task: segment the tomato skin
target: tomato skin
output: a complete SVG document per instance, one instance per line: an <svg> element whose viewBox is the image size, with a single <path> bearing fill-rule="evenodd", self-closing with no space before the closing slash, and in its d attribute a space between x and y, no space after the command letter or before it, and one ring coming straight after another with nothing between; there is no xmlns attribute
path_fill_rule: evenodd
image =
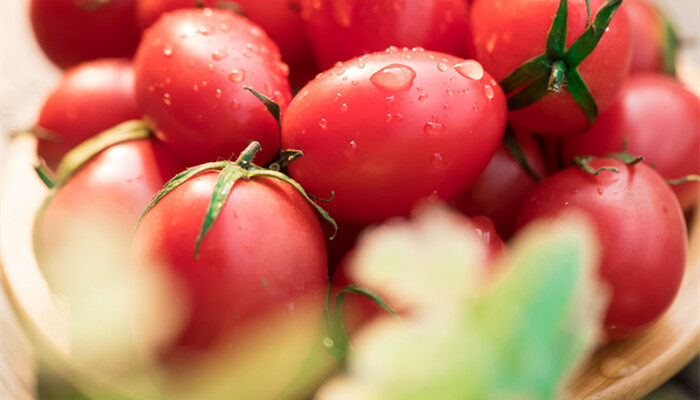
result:
<svg viewBox="0 0 700 400"><path fill-rule="evenodd" d="M506 245L496 231L493 222L487 217L481 216L473 218L468 218L458 214L453 214L457 220L473 229L484 246L487 253L487 267L489 271L493 271L499 260L507 251ZM356 332L365 324L374 318L389 313L372 300L364 296L353 294L346 294L343 309L343 316L344 326L350 335ZM330 301L334 302L337 295L344 287L353 284L362 284L351 277L348 270L353 261L353 252L349 252L331 276L331 296Z"/></svg>
<svg viewBox="0 0 700 400"><path fill-rule="evenodd" d="M42 49L49 59L62 69L68 68L85 61L108 57L132 57L139 41L139 32L134 15L135 9L135 0L113 0L93 11L89 11L81 7L81 3L98 5L98 1L52 0L32 0L30 6L30 17L35 36Z"/></svg>
<svg viewBox="0 0 700 400"><path fill-rule="evenodd" d="M650 72L663 72L663 62L666 33L665 32L665 22L663 17L655 6L646 0L626 0L623 5L629 17L632 42L632 52L630 72L632 74Z"/></svg>
<svg viewBox="0 0 700 400"><path fill-rule="evenodd" d="M289 166L290 175L310 193L326 198L335 193L333 201L323 204L331 215L342 222L358 224L379 222L393 216L406 216L421 201L430 196L437 200L450 200L467 188L484 169L497 148L505 127L506 112L505 97L498 86L485 71L481 79L472 79L458 73L453 66L465 62L458 58L434 52L389 49L384 52L370 54L335 67L312 81L295 97L283 119L282 138L284 148L300 149L305 155ZM478 63L472 61L468 64L480 70Z"/></svg>
<svg viewBox="0 0 700 400"><path fill-rule="evenodd" d="M261 27L279 47L283 60L290 66L292 86L301 86L310 80L317 72L304 23L301 17L301 11L300 0L235 0L235 4L241 7L246 17ZM145 29L153 24L163 13L177 9L194 7L194 0L137 0L136 10L140 28ZM203 0L204 6L215 8L222 0Z"/></svg>
<svg viewBox="0 0 700 400"><path fill-rule="evenodd" d="M501 144L485 170L469 189L452 203L460 210L468 216L483 215L489 217L495 225L498 232L503 238L510 238L514 232L516 218L523 201L529 192L537 185L537 181L533 178L520 166L507 149L504 144ZM516 137L530 166L539 177L545 177L545 164L543 156L537 144L531 135L518 132Z"/></svg>
<svg viewBox="0 0 700 400"><path fill-rule="evenodd" d="M137 109L134 88L134 75L131 63L123 59L104 59L83 63L65 72L58 86L46 99L40 112L36 125L41 130L49 131L50 138L43 138L39 134L37 152L46 162L49 167L55 168L67 152L88 138L125 121L141 118L141 114Z"/></svg>
<svg viewBox="0 0 700 400"><path fill-rule="evenodd" d="M631 167L615 159L598 158L591 162L591 167L595 169L605 166L617 168L620 172L603 171L596 177L576 167L571 167L548 178L529 194L518 217L519 228L534 220L554 217L567 210L577 209L584 212L597 231L601 246L600 275L603 281L610 285L612 298L605 317L604 325L608 340L617 340L629 337L645 329L655 322L671 304L677 293L684 273L687 248L687 232L681 208L673 192L659 174L643 162Z"/></svg>
<svg viewBox="0 0 700 400"><path fill-rule="evenodd" d="M171 178L183 168L181 161L172 155L166 147L154 139L139 139L120 143L107 148L92 158L77 171L64 186L60 188L47 205L40 217L35 229L35 249L39 263L51 284L61 294L64 286L61 282L67 279L58 259L66 249L74 249L76 252L93 249L93 243L87 242L76 243L75 229L80 229L80 223L97 221L105 226L106 233L115 233L115 237L130 237L141 213L155 193ZM115 252L115 256L128 255L130 243L126 242L122 251ZM124 265L128 265L128 260L124 259Z"/></svg>
<svg viewBox="0 0 700 400"><path fill-rule="evenodd" d="M274 157L279 149L279 129L275 120L259 99L241 87L247 85L278 102L283 111L292 97L286 75L287 67L281 61L277 47L259 27L230 11L214 9L181 9L166 14L146 32L135 57L136 92L138 104L155 128L156 136L191 164L227 159L241 152L250 141L257 140L263 147L255 162L263 166Z"/></svg>
<svg viewBox="0 0 700 400"><path fill-rule="evenodd" d="M603 155L621 151L627 138L629 153L646 157L644 161L653 166L665 179L677 179L690 174L700 174L700 99L686 88L681 83L670 77L654 74L642 74L630 77L624 84L618 101L613 107L603 114L589 131L582 135L571 136L564 139L563 152L565 160L570 161L577 155ZM693 207L697 202L700 191L700 184L696 182L689 182L673 187L683 208L687 210Z"/></svg>
<svg viewBox="0 0 700 400"><path fill-rule="evenodd" d="M446 53L465 58L473 56L473 48L468 24L467 7L463 0L429 0L397 2L393 0L358 0L352 1L312 0L302 0L303 16L306 21L310 39L318 65L324 69L331 67L334 63L372 52L383 50L389 46L410 47L423 47L427 49Z"/></svg>
<svg viewBox="0 0 700 400"><path fill-rule="evenodd" d="M477 58L497 81L501 81L525 62L544 53L548 33L560 0L529 1L525 0L475 0L471 12L471 19ZM621 85L628 73L630 52L630 36L628 20L623 6L615 15L597 47L578 68L597 103L599 111L604 111L612 105ZM588 120L569 92L565 90L560 93L551 93L530 106L510 112L509 119L513 125L527 131L545 134L559 135L581 132L589 126ZM587 17L585 0L570 0L568 4L568 21L567 48L583 33ZM591 0L592 16L598 11L604 0Z"/></svg>
<svg viewBox="0 0 700 400"><path fill-rule="evenodd" d="M145 263L154 263L161 266L177 280L181 282L184 289L181 295L187 302L189 313L182 331L160 349L165 362L175 362L184 354L203 352L223 343L245 330L248 324L258 321L273 312L282 312L284 318L294 318L300 311L292 305L302 299L312 302L317 320L303 320L304 324L318 328L323 310L327 280L327 270L324 240L319 222L312 208L291 185L275 179L261 178L236 182L229 198L201 245L199 259L194 257L195 243L219 173L205 172L186 182L163 198L143 219L135 235L132 256L134 265L147 267Z"/></svg>

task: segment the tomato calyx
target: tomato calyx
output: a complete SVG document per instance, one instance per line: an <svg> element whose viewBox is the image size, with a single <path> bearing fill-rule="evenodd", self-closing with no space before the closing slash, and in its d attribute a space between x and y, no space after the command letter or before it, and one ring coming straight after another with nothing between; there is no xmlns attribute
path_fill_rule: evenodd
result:
<svg viewBox="0 0 700 400"><path fill-rule="evenodd" d="M597 104L585 82L578 71L579 66L595 49L613 18L617 10L622 5L622 0L607 0L598 11L591 24L590 0L586 0L588 15L587 27L583 34L567 49L566 44L566 39L568 28L568 0L560 0L559 6L555 16L546 41L546 49L544 53L527 61L499 83L507 95L514 93L508 99L508 106L510 110L522 109L538 101L550 93L557 93L566 88L572 96L586 116L591 125L598 116L598 109Z"/></svg>
<svg viewBox="0 0 700 400"><path fill-rule="evenodd" d="M629 153L625 149L621 152L617 153L609 153L602 157L588 156L578 156L574 157L574 163L584 171L596 176L600 174L603 171L610 171L616 173L620 172L618 168L606 166L594 169L590 166L590 162L597 158L610 158L618 160L629 166L635 165L643 161L645 157L639 156L635 156Z"/></svg>
<svg viewBox="0 0 700 400"><path fill-rule="evenodd" d="M333 310L329 310L330 288L330 283L328 284L326 297L324 318L328 334L329 335L322 338L323 344L327 351L337 359L340 366L344 367L347 357L348 351L352 348L345 328L342 308L344 304L346 294L353 294L363 296L370 299L392 315L396 319L401 320L398 315L381 297L369 289L355 284L349 285L345 287L336 295Z"/></svg>
<svg viewBox="0 0 700 400"><path fill-rule="evenodd" d="M220 171L219 177L215 185L208 208L195 244L195 258L198 258L201 244L222 210L236 182L240 180L250 180L256 177L265 177L278 179L291 185L304 197L320 216L334 227L334 232L331 239L335 237L338 228L336 223L324 209L316 204L300 184L281 172L266 168L259 167L252 162L257 152L261 150L260 142L253 141L240 155L236 161L220 161L207 163L192 167L178 174L164 185L164 186L153 198L139 218L137 226L149 211L170 192L200 173L213 170Z"/></svg>
<svg viewBox="0 0 700 400"><path fill-rule="evenodd" d="M666 182L671 186L676 186L681 185L688 182L700 182L700 175L692 174L676 179L667 179Z"/></svg>
<svg viewBox="0 0 700 400"><path fill-rule="evenodd" d="M517 139L514 131L510 125L507 125L503 139L503 143L510 154L524 171L529 175L537 182L540 182L544 179L536 173L529 164L526 155Z"/></svg>

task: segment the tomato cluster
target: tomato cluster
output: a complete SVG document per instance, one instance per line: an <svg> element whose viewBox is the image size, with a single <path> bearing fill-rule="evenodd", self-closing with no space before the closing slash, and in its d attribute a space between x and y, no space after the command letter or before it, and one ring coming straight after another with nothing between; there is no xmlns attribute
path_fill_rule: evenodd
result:
<svg viewBox="0 0 700 400"><path fill-rule="evenodd" d="M160 268L177 281L188 310L182 329L159 346L159 355L166 366L189 361L191 356L228 343L268 314L300 318L293 304L304 302L320 317L300 323L319 325L330 275L335 292L353 281L346 270L357 236L368 226L422 211L426 204L448 203L483 241L492 261L507 249L500 237L508 239L529 222L575 210L586 215L600 236L600 277L611 289L612 299L603 325L609 340L625 339L652 325L671 304L679 288L686 262L687 236L684 210L690 212L698 201L700 164L700 99L673 77L677 40L665 17L645 0L367 0L237 1L189 0L34 0L30 11L37 38L50 59L67 70L57 89L46 100L33 131L39 139L38 156L47 162L38 172L55 187L36 221L36 251L49 281L60 293L61 269L51 262L69 243L72 215L89 212L94 218L109 218L127 233L139 222L129 254L131 268ZM352 329L380 309L368 299L348 302Z"/></svg>

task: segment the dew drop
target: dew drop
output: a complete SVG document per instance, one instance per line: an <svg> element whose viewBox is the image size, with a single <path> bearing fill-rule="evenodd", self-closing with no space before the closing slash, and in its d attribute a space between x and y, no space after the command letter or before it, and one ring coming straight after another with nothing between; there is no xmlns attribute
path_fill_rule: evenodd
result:
<svg viewBox="0 0 700 400"><path fill-rule="evenodd" d="M230 106L232 110L236 110L240 109L240 105L239 101L234 99L231 103Z"/></svg>
<svg viewBox="0 0 700 400"><path fill-rule="evenodd" d="M418 100L423 103L427 102L427 101L429 97L426 93L422 93L418 96Z"/></svg>
<svg viewBox="0 0 700 400"><path fill-rule="evenodd" d="M327 120L325 118L321 118L320 122L319 120L319 125L322 129L326 129L327 127Z"/></svg>
<svg viewBox="0 0 700 400"><path fill-rule="evenodd" d="M163 96L163 101L167 106L171 106L172 104L171 97L169 93L165 93Z"/></svg>
<svg viewBox="0 0 700 400"><path fill-rule="evenodd" d="M212 59L216 61L221 60L227 57L228 55L228 53L226 51L216 50L212 53Z"/></svg>
<svg viewBox="0 0 700 400"><path fill-rule="evenodd" d="M385 101L387 105L393 104L395 100L395 96L392 95L385 98Z"/></svg>
<svg viewBox="0 0 700 400"><path fill-rule="evenodd" d="M356 141L353 140L349 142L345 148L344 153L345 151L345 156L349 159L354 157L357 151L358 146Z"/></svg>
<svg viewBox="0 0 700 400"><path fill-rule="evenodd" d="M392 64L383 68L376 72L370 77L370 81L378 88L389 91L407 91L412 85L416 75L415 71L406 65L400 64Z"/></svg>
<svg viewBox="0 0 700 400"><path fill-rule="evenodd" d="M483 90L486 97L490 100L491 100L494 98L495 94L493 87L489 85L485 85Z"/></svg>
<svg viewBox="0 0 700 400"><path fill-rule="evenodd" d="M172 56L173 52L172 46L167 44L163 51L163 54L168 57Z"/></svg>
<svg viewBox="0 0 700 400"><path fill-rule="evenodd" d="M424 131L427 135L432 136L438 135L444 132L446 127L442 124L438 122L428 121L424 126Z"/></svg>
<svg viewBox="0 0 700 400"><path fill-rule="evenodd" d="M441 62L437 64L437 67L439 71L444 72L448 70L448 65L446 63L442 62Z"/></svg>
<svg viewBox="0 0 700 400"><path fill-rule="evenodd" d="M213 71L214 69L214 65L211 63L209 63L207 67L209 71Z"/></svg>
<svg viewBox="0 0 700 400"><path fill-rule="evenodd" d="M240 69L233 69L231 73L229 75L229 79L233 82L241 82L245 77L245 71Z"/></svg>
<svg viewBox="0 0 700 400"><path fill-rule="evenodd" d="M340 108L342 112L347 112L348 110L348 105L345 103L343 103Z"/></svg>
<svg viewBox="0 0 700 400"><path fill-rule="evenodd" d="M450 104L446 103L443 105L443 109L446 111L447 111L451 110L452 106Z"/></svg>
<svg viewBox="0 0 700 400"><path fill-rule="evenodd" d="M222 97L223 93L221 89L216 89L215 96L218 100L219 99Z"/></svg>
<svg viewBox="0 0 700 400"><path fill-rule="evenodd" d="M446 88L446 92L448 96L453 97L454 97L454 90L450 88L448 88L447 90Z"/></svg>
<svg viewBox="0 0 700 400"><path fill-rule="evenodd" d="M455 68L461 75L474 80L478 80L484 77L484 70L481 64L474 60L468 60L456 65L455 64Z"/></svg>
<svg viewBox="0 0 700 400"><path fill-rule="evenodd" d="M441 153L434 153L431 157L431 163L435 168L442 169L446 167L447 163Z"/></svg>
<svg viewBox="0 0 700 400"><path fill-rule="evenodd" d="M208 17L212 16L213 13L211 9L209 8L205 8L203 11L203 15Z"/></svg>

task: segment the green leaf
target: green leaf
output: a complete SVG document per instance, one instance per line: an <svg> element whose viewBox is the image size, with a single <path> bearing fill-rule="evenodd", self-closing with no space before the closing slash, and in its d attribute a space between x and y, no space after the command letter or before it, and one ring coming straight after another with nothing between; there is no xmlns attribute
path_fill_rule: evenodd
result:
<svg viewBox="0 0 700 400"><path fill-rule="evenodd" d="M664 34L665 42L663 47L662 62L664 73L671 76L676 76L676 67L677 53L679 42L678 36L671 21L664 13L659 10L657 10L664 23Z"/></svg>
<svg viewBox="0 0 700 400"><path fill-rule="evenodd" d="M567 74L567 78L566 85L568 90L583 112L591 125L594 123L598 115L598 109L597 104L587 85L580 75L577 69L570 69Z"/></svg>
<svg viewBox="0 0 700 400"><path fill-rule="evenodd" d="M509 124L506 128L506 132L503 139L504 144L506 148L519 165L524 170L537 182L541 182L542 178L537 174L534 171L529 164L526 156L520 145L512 128Z"/></svg>
<svg viewBox="0 0 700 400"><path fill-rule="evenodd" d="M205 215L195 246L195 258L199 258L199 252L202 241L218 217L226 202L236 182L240 179L246 177L247 173L242 167L235 163L228 163L221 172L215 186L211 199L210 204Z"/></svg>
<svg viewBox="0 0 700 400"><path fill-rule="evenodd" d="M331 240L335 238L338 230L338 226L334 219L321 207L313 201L311 197L307 193L300 184L281 172L263 169L256 169L248 172L248 177L251 178L256 176L269 177L279 179L291 185L305 198L321 217L332 225L334 229L334 232L330 238Z"/></svg>
<svg viewBox="0 0 700 400"><path fill-rule="evenodd" d="M230 161L220 161L218 162L213 162L204 164L189 168L178 174L166 183L162 189L154 196L139 218L135 228L137 228L142 220L149 211L169 193L196 175L209 170L222 170Z"/></svg>
<svg viewBox="0 0 700 400"><path fill-rule="evenodd" d="M91 158L107 148L119 143L131 140L142 139L150 137L152 133L148 127L143 121L137 120L125 122L114 127L86 140L66 154L57 168L56 177L56 185L59 187L63 186L78 169Z"/></svg>
<svg viewBox="0 0 700 400"><path fill-rule="evenodd" d="M603 171L610 171L615 173L619 173L619 169L612 167L602 167L597 169L593 169L589 164L594 158L593 156L575 156L574 159L574 163L580 168L584 171L589 173L595 176L599 175Z"/></svg>
<svg viewBox="0 0 700 400"><path fill-rule="evenodd" d="M549 76L547 75L542 75L520 91L508 98L508 106L509 110L516 110L524 108L535 103L548 94Z"/></svg>
<svg viewBox="0 0 700 400"><path fill-rule="evenodd" d="M545 53L550 60L556 60L560 59L564 56L566 48L566 39L568 27L568 4L567 0L560 0L559 6L548 34Z"/></svg>
<svg viewBox="0 0 700 400"><path fill-rule="evenodd" d="M625 151L618 153L610 153L605 156L607 157L616 159L630 166L638 164L644 160L644 156L635 156Z"/></svg>
<svg viewBox="0 0 700 400"><path fill-rule="evenodd" d="M622 3L622 0L606 0L597 13L592 24L586 30L572 45L565 54L564 58L568 67L572 69L581 64L594 50L605 32L617 10Z"/></svg>
<svg viewBox="0 0 700 400"><path fill-rule="evenodd" d="M500 82L500 85L506 94L510 93L524 85L531 82L537 78L548 73L548 61L546 55L541 55L528 60Z"/></svg>
<svg viewBox="0 0 700 400"><path fill-rule="evenodd" d="M257 91L251 87L247 86L243 86L243 89L250 91L254 95L261 101L262 101L265 106L270 113L275 119L278 125L279 130L281 131L280 112L280 106L274 101L268 97Z"/></svg>

